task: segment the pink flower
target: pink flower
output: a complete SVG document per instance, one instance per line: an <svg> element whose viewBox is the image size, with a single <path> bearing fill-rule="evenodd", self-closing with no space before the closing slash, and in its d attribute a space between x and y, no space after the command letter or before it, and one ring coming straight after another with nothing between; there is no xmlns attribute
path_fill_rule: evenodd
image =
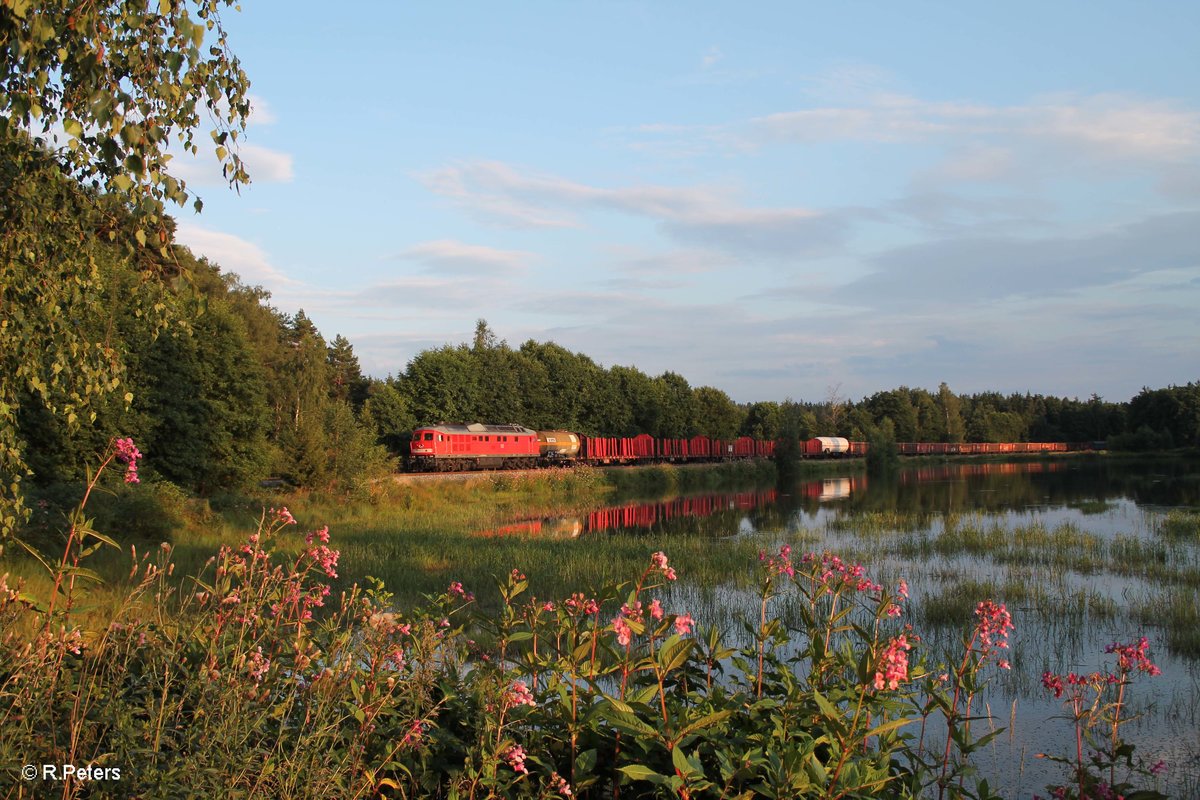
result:
<svg viewBox="0 0 1200 800"><path fill-rule="evenodd" d="M570 614L594 614L599 612L599 604L593 599L586 599L582 593L574 593L571 597L564 601L564 605Z"/></svg>
<svg viewBox="0 0 1200 800"><path fill-rule="evenodd" d="M305 540L307 544L313 544L314 540L318 540L323 543L328 543L330 540L329 530L327 525L321 529L307 534ZM287 509L283 509L283 513L287 513ZM294 524L294 520L292 520L292 524Z"/></svg>
<svg viewBox="0 0 1200 800"><path fill-rule="evenodd" d="M1161 674L1161 670L1150 661L1148 654L1149 643L1147 637L1141 637L1136 645L1131 644L1125 645L1114 643L1105 648L1105 653L1116 653L1118 657L1118 666L1124 673L1134 669L1146 673L1152 676L1157 676Z"/></svg>
<svg viewBox="0 0 1200 800"><path fill-rule="evenodd" d="M339 551L330 549L326 545L322 544L312 548L308 552L309 557L323 570L328 577L337 578L336 568L340 555Z"/></svg>
<svg viewBox="0 0 1200 800"><path fill-rule="evenodd" d="M908 584L905 580L901 579L898 585L898 592L901 597L907 599L909 596Z"/></svg>
<svg viewBox="0 0 1200 800"><path fill-rule="evenodd" d="M252 680L258 683L270 668L270 660L263 656L261 646L258 646L256 652L251 653L248 659L247 670Z"/></svg>
<svg viewBox="0 0 1200 800"><path fill-rule="evenodd" d="M655 599L651 601L649 612L653 620L661 620L664 614L662 606L658 599Z"/></svg>
<svg viewBox="0 0 1200 800"><path fill-rule="evenodd" d="M276 521L283 524L296 524L296 520L285 506L279 509L271 509Z"/></svg>
<svg viewBox="0 0 1200 800"><path fill-rule="evenodd" d="M557 772L553 772L550 777L549 783L552 790L564 797L573 797L573 792L568 782L561 776Z"/></svg>
<svg viewBox="0 0 1200 800"><path fill-rule="evenodd" d="M504 701L507 706L512 707L523 705L536 706L536 702L532 693L529 689L524 681L514 681L504 696Z"/></svg>
<svg viewBox="0 0 1200 800"><path fill-rule="evenodd" d="M410 745L414 745L419 741L424 730L424 726L423 721L418 720L413 722L401 741L401 747Z"/></svg>
<svg viewBox="0 0 1200 800"><path fill-rule="evenodd" d="M1004 604L997 604L990 600L979 602L975 611L978 620L976 624L975 636L981 645L981 655L985 657L991 654L997 649L1006 649L1008 645L1007 639L1009 631L1015 627L1011 621L1011 617Z"/></svg>
<svg viewBox="0 0 1200 800"><path fill-rule="evenodd" d="M677 615L674 622L674 626L677 633L682 636L690 633L695 623L693 617L688 613L683 615Z"/></svg>
<svg viewBox="0 0 1200 800"><path fill-rule="evenodd" d="M512 745L502 753L501 758L508 763L511 768L516 772L524 774L528 774L528 770L525 764L526 754L523 748L519 745Z"/></svg>
<svg viewBox="0 0 1200 800"><path fill-rule="evenodd" d="M629 646L632 635L632 631L625 619L624 615L618 615L612 622L614 632L617 634L617 641L622 646Z"/></svg>
<svg viewBox="0 0 1200 800"><path fill-rule="evenodd" d="M123 438L114 440L115 457L127 466L124 482L135 484L139 483L137 472L137 462L142 456L131 438Z"/></svg>
<svg viewBox="0 0 1200 800"><path fill-rule="evenodd" d="M907 674L908 662L907 651L911 649L906 636L902 634L891 641L887 647L881 655L877 670L874 676L874 685L877 691L886 687L891 690L897 689L901 680L907 680Z"/></svg>
<svg viewBox="0 0 1200 800"><path fill-rule="evenodd" d="M677 577L676 571L671 567L668 566L668 559L664 552L658 551L653 554L651 558L651 564L652 568L661 571L668 581L675 581Z"/></svg>

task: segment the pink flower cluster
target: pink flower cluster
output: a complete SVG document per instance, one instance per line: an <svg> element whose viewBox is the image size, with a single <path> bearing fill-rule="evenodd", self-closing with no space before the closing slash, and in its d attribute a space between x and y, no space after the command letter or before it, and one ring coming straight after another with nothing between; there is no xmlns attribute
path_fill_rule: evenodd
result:
<svg viewBox="0 0 1200 800"><path fill-rule="evenodd" d="M801 563L819 565L821 571L816 581L824 587L825 591L833 593L848 585L858 592L882 592L882 586L872 581L866 576L865 569L861 564L848 564L836 555L825 553L819 559L815 553L808 553L803 558Z"/></svg>
<svg viewBox="0 0 1200 800"><path fill-rule="evenodd" d="M763 551L759 551L759 561L763 564L769 576L784 575L794 577L795 569L790 557L792 548L787 543L781 546L778 556L769 556Z"/></svg>
<svg viewBox="0 0 1200 800"><path fill-rule="evenodd" d="M1105 648L1105 652L1118 654L1118 667L1124 672L1128 672L1134 670L1147 673L1151 676L1157 676L1161 674L1161 669L1151 662L1148 655L1149 643L1147 637L1141 637L1136 645L1132 644L1124 645L1115 642Z"/></svg>
<svg viewBox="0 0 1200 800"><path fill-rule="evenodd" d="M400 741L400 747L414 746L419 742L424 731L424 724L422 720L415 720Z"/></svg>
<svg viewBox="0 0 1200 800"><path fill-rule="evenodd" d="M633 606L623 604L621 611L612 621L613 629L617 636L618 643L622 646L629 646L632 639L632 630L626 619L642 620L643 612L641 601L636 601Z"/></svg>
<svg viewBox="0 0 1200 800"><path fill-rule="evenodd" d="M1093 686L1098 688L1104 685L1117 682L1116 677L1110 674L1095 672L1085 675L1072 672L1064 676L1047 671L1043 673L1042 684L1045 689L1053 693L1055 698L1060 698L1069 689L1071 699L1081 698L1086 687Z"/></svg>
<svg viewBox="0 0 1200 800"><path fill-rule="evenodd" d="M116 460L126 464L125 482L135 484L140 483L137 472L138 462L142 455L131 438L120 438L115 440L114 447Z"/></svg>
<svg viewBox="0 0 1200 800"><path fill-rule="evenodd" d="M677 577L676 571L671 567L668 566L668 559L664 552L659 551L652 554L651 561L652 568L662 572L663 576L669 581L675 581Z"/></svg>
<svg viewBox="0 0 1200 800"><path fill-rule="evenodd" d="M571 615L584 614L591 615L598 614L600 609L599 604L595 599L586 598L584 594L580 593L574 593L571 597L564 601L563 605Z"/></svg>
<svg viewBox="0 0 1200 800"><path fill-rule="evenodd" d="M327 576L333 578L337 577L336 567L341 553L328 547L325 545L330 539L327 525L321 529L310 533L305 538L306 544L310 545L307 554L312 561L324 571ZM320 545L312 546L314 541L321 541Z"/></svg>
<svg viewBox="0 0 1200 800"><path fill-rule="evenodd" d="M691 633L693 627L695 622L690 614L685 614L681 615L677 615L674 621L674 626L676 633L682 636Z"/></svg>
<svg viewBox="0 0 1200 800"><path fill-rule="evenodd" d="M473 593L466 592L461 582L455 581L450 584L447 591L452 596L456 596L461 597L464 601L469 602L473 601L474 597Z"/></svg>
<svg viewBox="0 0 1200 800"><path fill-rule="evenodd" d="M274 518L275 522L285 525L292 525L296 524L296 520L286 507L282 507L278 509L271 508L270 512Z"/></svg>
<svg viewBox="0 0 1200 800"><path fill-rule="evenodd" d="M528 774L528 769L525 764L527 756L522 746L518 745L512 745L502 753L501 758L516 772L524 774Z"/></svg>
<svg viewBox="0 0 1200 800"><path fill-rule="evenodd" d="M657 621L663 619L664 613L661 602L656 598L650 602L649 612L652 619Z"/></svg>
<svg viewBox="0 0 1200 800"><path fill-rule="evenodd" d="M550 775L549 784L551 789L564 797L573 797L573 792L570 785L566 779L561 776L555 771Z"/></svg>
<svg viewBox="0 0 1200 800"><path fill-rule="evenodd" d="M985 600L977 605L975 612L978 621L976 625L975 636L980 645L981 655L986 658L997 650L1008 648L1008 632L1014 628L1010 614L1003 603L998 604L990 600ZM1007 670L1010 666L1006 660L1000 659L997 665Z"/></svg>
<svg viewBox="0 0 1200 800"><path fill-rule="evenodd" d="M612 625L619 644L626 647L630 645L632 637L632 630L623 616L618 615L613 621Z"/></svg>
<svg viewBox="0 0 1200 800"><path fill-rule="evenodd" d="M507 707L513 707L523 705L536 706L536 702L532 693L524 681L517 680L513 682L504 696L504 702Z"/></svg>
<svg viewBox="0 0 1200 800"><path fill-rule="evenodd" d="M270 667L270 659L264 656L262 652L262 647L258 646L256 651L250 653L247 665L247 670L251 678L255 683L259 683Z"/></svg>
<svg viewBox="0 0 1200 800"><path fill-rule="evenodd" d="M874 676L874 685L877 691L886 688L893 690L898 688L900 681L907 680L908 662L907 652L913 647L908 641L907 636L903 634L892 639L881 655L878 666Z"/></svg>

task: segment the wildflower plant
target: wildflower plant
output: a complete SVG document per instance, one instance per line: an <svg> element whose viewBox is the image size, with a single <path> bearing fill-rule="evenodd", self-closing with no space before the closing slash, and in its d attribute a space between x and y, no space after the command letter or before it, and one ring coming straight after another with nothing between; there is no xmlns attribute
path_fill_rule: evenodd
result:
<svg viewBox="0 0 1200 800"><path fill-rule="evenodd" d="M759 601L745 647L727 643L722 630L674 605L669 587L679 574L664 552L654 552L633 580L563 597L537 598L525 573L514 568L496 583L498 603L486 608L457 580L413 609L401 610L378 580L338 590L339 551L328 527L305 530L288 508L267 509L242 544L222 547L198 576L173 576L170 547L131 556L125 603L106 628L86 631L73 623L74 571L95 541L73 517L52 601L35 599L0 575L0 763L67 763L122 767L120 781L64 782L36 789L67 797L294 797L507 798L992 797L985 781L967 785L971 754L989 738L971 739L974 702L991 668L1004 668L1012 619L1003 604L983 600L951 664L930 666L921 639L907 623L907 584L888 587L831 553L794 556L786 544L758 561ZM1137 760L1118 732L1128 718L1125 690L1135 678L1157 674L1145 641L1111 647L1115 670L1093 677L1046 675L1045 686L1066 698L1080 741L1068 783L1051 789L1060 797L1158 796L1128 790L1164 767ZM937 715L949 733L944 748L925 748L926 722ZM800 609L798 625L788 625L771 612L785 595ZM130 444L111 447L98 472L133 451Z"/></svg>
<svg viewBox="0 0 1200 800"><path fill-rule="evenodd" d="M1140 676L1156 677L1162 672L1149 658L1149 640L1142 636L1136 643L1124 644L1113 642L1104 652L1117 656L1115 668L1083 674L1045 672L1042 677L1042 687L1062 701L1074 729L1075 759L1051 754L1039 754L1044 758L1064 765L1073 776L1070 782L1049 787L1053 798L1100 798L1111 800L1122 797L1152 800L1167 796L1146 786L1155 784L1167 766L1161 759L1151 763L1136 755L1136 746L1121 738L1120 727L1135 718L1126 715L1126 689Z"/></svg>

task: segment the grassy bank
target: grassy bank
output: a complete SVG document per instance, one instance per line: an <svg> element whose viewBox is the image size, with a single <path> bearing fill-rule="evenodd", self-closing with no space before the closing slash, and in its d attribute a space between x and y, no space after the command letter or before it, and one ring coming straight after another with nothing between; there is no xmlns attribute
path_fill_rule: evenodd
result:
<svg viewBox="0 0 1200 800"><path fill-rule="evenodd" d="M334 587L344 589L369 577L382 579L402 604L442 591L453 580L478 588L481 602L496 602L493 579L519 565L552 592L600 586L635 570L648 550L669 547L694 574L719 582L728 575L725 565L711 561L711 540L703 536L610 537L590 542L584 553L570 536L570 525L532 524L544 519L568 522L619 498L635 500L698 492L738 491L773 484L774 464L761 461L708 465L662 465L611 469L581 468L518 473L488 472L453 480L379 481L352 496L333 498L305 492L272 491L256 497L187 498L169 484L149 482L136 488L114 483L88 501L94 527L122 544L121 550L103 547L90 558L89 566L103 582L91 588L89 609L100 617L113 613L128 581L131 546L141 554L169 542L178 576L196 575L219 548L239 544L269 508L288 508L304 531L329 526L340 542L341 561ZM49 489L24 538L51 559L62 550L64 509L82 495L82 490L66 486ZM27 582L32 593L45 594L51 587L46 571L21 552L10 549L0 568ZM756 552L751 541L732 546L731 556L744 564ZM298 553L303 547L299 536L281 538L275 545L281 553Z"/></svg>

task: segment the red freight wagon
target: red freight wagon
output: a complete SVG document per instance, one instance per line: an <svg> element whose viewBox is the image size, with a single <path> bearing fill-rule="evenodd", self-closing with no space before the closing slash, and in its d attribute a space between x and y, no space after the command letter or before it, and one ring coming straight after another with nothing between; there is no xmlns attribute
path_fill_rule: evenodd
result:
<svg viewBox="0 0 1200 800"><path fill-rule="evenodd" d="M589 437L582 437L580 456L589 463L616 463L630 461L635 457L634 446L634 440L629 438L605 437Z"/></svg>
<svg viewBox="0 0 1200 800"><path fill-rule="evenodd" d="M706 459L714 457L714 440L703 436L695 436L688 442L689 453L692 458L701 458ZM715 454L719 455L719 451Z"/></svg>
<svg viewBox="0 0 1200 800"><path fill-rule="evenodd" d="M637 460L652 460L657 456L655 439L648 434L640 434L632 438L633 455Z"/></svg>
<svg viewBox="0 0 1200 800"><path fill-rule="evenodd" d="M663 459L668 460L677 460L686 459L689 455L688 440L684 439L664 439L657 440L658 444L658 456Z"/></svg>
<svg viewBox="0 0 1200 800"><path fill-rule="evenodd" d="M733 443L733 454L739 458L748 458L756 455L755 448L757 441L749 437L743 436L736 439Z"/></svg>
<svg viewBox="0 0 1200 800"><path fill-rule="evenodd" d="M410 443L410 454L415 469L441 471L463 469L533 467L537 465L540 452L536 431L517 425L491 425L472 423L468 424L446 424L426 427L416 430Z"/></svg>

